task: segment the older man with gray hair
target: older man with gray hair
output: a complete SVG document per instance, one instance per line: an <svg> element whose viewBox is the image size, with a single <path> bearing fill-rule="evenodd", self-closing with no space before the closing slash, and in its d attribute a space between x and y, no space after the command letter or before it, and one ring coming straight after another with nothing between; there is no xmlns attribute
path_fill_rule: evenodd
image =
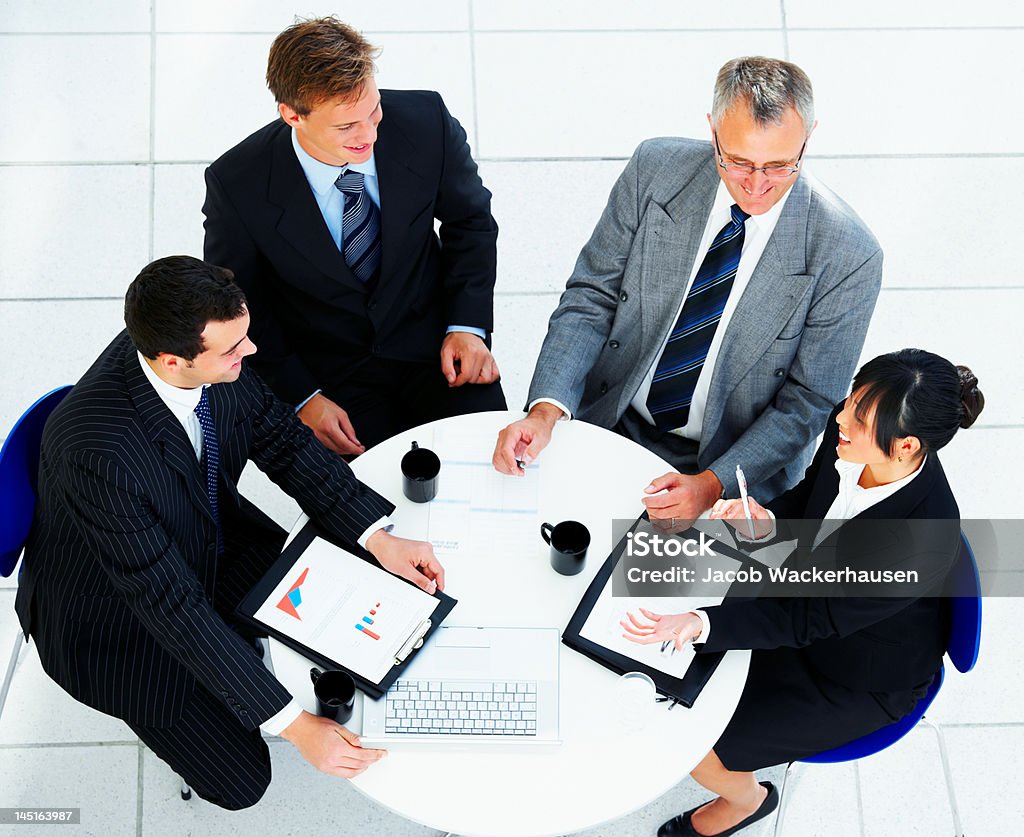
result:
<svg viewBox="0 0 1024 837"><path fill-rule="evenodd" d="M718 74L709 121L711 141L662 137L642 142L617 181L595 231L583 249L548 327L528 396L528 415L501 431L494 454L493 465L504 474L517 474L547 446L558 419L575 418L619 431L672 463L676 471L651 481L644 500L652 519L691 521L723 495L737 496L737 465L742 466L752 494L772 499L800 479L831 407L846 393L879 291L883 252L866 226L842 200L800 169L815 123L811 82L797 65L773 58L745 57L729 61Z"/></svg>

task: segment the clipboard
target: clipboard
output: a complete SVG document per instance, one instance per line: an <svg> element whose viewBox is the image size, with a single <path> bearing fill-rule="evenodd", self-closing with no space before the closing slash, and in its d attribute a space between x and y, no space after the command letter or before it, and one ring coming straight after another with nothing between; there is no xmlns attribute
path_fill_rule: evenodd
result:
<svg viewBox="0 0 1024 837"><path fill-rule="evenodd" d="M603 592L625 551L629 534L633 533L642 522L649 520L645 511L617 543L589 586L562 635L562 643L618 674L637 671L645 674L654 681L658 693L673 699L687 708L691 708L723 658L726 651L695 654L684 675L678 678L607 648L580 635L595 605ZM750 558L722 541L715 540L715 552L746 564ZM699 534L692 527L686 534Z"/></svg>
<svg viewBox="0 0 1024 837"><path fill-rule="evenodd" d="M323 532L310 520L295 537L257 584L246 595L236 610L236 615L246 623L273 637L323 668L344 670L352 677L357 687L374 700L381 698L428 639L457 604L457 600L437 590L434 595L438 603L427 619L417 624L402 644L383 678L376 682L352 670L341 660L337 660L291 636L285 631L260 619L257 615L286 575L290 572L316 537L342 548L357 559L365 561L382 574L407 584L419 591L411 582L393 575L378 565L370 553L357 547L342 546Z"/></svg>

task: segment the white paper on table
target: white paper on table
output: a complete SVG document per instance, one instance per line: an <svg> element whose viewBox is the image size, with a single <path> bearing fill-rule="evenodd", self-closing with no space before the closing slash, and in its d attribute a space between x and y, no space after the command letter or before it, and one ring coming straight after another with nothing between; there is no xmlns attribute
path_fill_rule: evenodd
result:
<svg viewBox="0 0 1024 837"><path fill-rule="evenodd" d="M445 459L442 464L438 493L428 506L428 538L438 556L448 556L460 553L479 555L499 550L505 555L530 550L534 545L534 533L530 525L537 516L540 490L540 465L530 465L523 477L511 477L497 473L489 460Z"/></svg>
<svg viewBox="0 0 1024 837"><path fill-rule="evenodd" d="M256 619L373 682L380 682L393 665L396 654L411 635L437 607L438 600L382 569L320 538L314 539L254 615Z"/></svg>
<svg viewBox="0 0 1024 837"><path fill-rule="evenodd" d="M620 621L627 620L627 611L634 613L642 622L646 621L640 612L640 607L660 614L686 612L710 603L706 600L699 602L693 598L639 597L613 597L610 581L599 598L580 632L581 636L607 649L677 678L682 678L695 655L689 643L680 651L674 651L671 645L662 653L660 642L648 645L640 645L624 638L625 629L620 625Z"/></svg>

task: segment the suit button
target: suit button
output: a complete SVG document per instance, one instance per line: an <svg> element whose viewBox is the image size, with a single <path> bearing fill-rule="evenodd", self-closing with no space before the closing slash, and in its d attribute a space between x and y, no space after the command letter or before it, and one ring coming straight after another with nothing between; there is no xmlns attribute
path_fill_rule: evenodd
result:
<svg viewBox="0 0 1024 837"><path fill-rule="evenodd" d="M615 349L619 348L620 344L618 341L614 340L610 340L608 344L609 348Z"/></svg>
<svg viewBox="0 0 1024 837"><path fill-rule="evenodd" d="M628 300L628 294L625 292L621 292L619 296L620 301L624 302Z"/></svg>
<svg viewBox="0 0 1024 837"><path fill-rule="evenodd" d="M239 715L242 717L247 717L249 713L245 708L239 710Z"/></svg>
<svg viewBox="0 0 1024 837"><path fill-rule="evenodd" d="M376 309L378 303L374 300L369 302L367 306L368 310L372 311Z"/></svg>
<svg viewBox="0 0 1024 837"><path fill-rule="evenodd" d="M784 369L781 368L777 368L773 373L775 377L782 377L785 373Z"/></svg>
<svg viewBox="0 0 1024 837"><path fill-rule="evenodd" d="M375 353L380 353L381 351L381 345L379 344L374 344L371 350Z"/></svg>
<svg viewBox="0 0 1024 837"><path fill-rule="evenodd" d="M221 695L226 698L229 697L229 692L225 690L222 690Z"/></svg>
<svg viewBox="0 0 1024 837"><path fill-rule="evenodd" d="M607 382L602 382L599 387L599 391L602 395L607 393L609 388Z"/></svg>

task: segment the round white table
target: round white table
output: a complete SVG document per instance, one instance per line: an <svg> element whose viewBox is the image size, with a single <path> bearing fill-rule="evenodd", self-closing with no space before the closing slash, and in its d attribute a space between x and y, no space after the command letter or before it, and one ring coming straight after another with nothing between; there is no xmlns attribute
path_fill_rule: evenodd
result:
<svg viewBox="0 0 1024 837"><path fill-rule="evenodd" d="M377 803L417 823L462 835L560 835L593 827L639 810L678 783L712 747L734 712L747 674L749 651L728 652L692 709L660 703L644 727L626 726L615 711L617 675L563 645L560 649L560 745L503 751L498 747L423 750L396 748L352 783ZM519 515L515 525L530 528L530 539L493 537L484 548L443 556L447 592L459 601L445 625L565 627L591 580L612 548L612 519L635 519L642 511L641 492L650 479L672 469L653 453L614 433L578 421L559 423L550 444L536 462L537 513ZM483 467L490 461L497 432L521 413L492 412L445 419L400 434L359 457L352 466L359 477L397 505L395 535L427 539L425 507L410 503L402 494L399 462L413 440L436 451L442 460L442 494L446 461ZM549 567L548 547L538 534L541 522L583 521L593 536L584 571L573 577L560 576ZM278 642L270 641L275 673L307 711L315 712L308 661ZM361 729L361 708L359 700L350 728Z"/></svg>

